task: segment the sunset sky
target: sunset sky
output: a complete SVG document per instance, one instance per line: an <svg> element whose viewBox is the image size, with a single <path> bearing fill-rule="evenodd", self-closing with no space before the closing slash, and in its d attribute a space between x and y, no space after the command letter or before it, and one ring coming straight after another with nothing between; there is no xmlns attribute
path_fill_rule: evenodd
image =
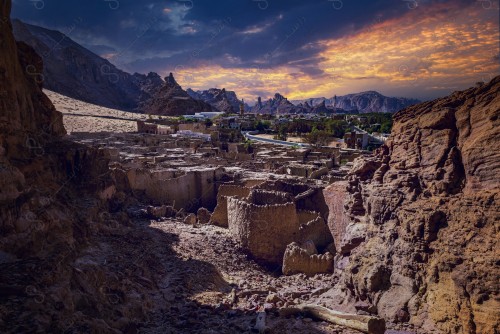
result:
<svg viewBox="0 0 500 334"><path fill-rule="evenodd" d="M376 90L386 95L429 99L471 86L478 81L487 81L500 73L499 40L499 1L479 0L460 1L402 0L188 0L163 1L84 0L14 0L13 16L26 22L58 30L126 71L145 73L153 71L165 76L172 71L183 88L204 89L215 87L233 90L251 104L260 96L265 99L279 92L290 99L340 95L367 90Z"/></svg>

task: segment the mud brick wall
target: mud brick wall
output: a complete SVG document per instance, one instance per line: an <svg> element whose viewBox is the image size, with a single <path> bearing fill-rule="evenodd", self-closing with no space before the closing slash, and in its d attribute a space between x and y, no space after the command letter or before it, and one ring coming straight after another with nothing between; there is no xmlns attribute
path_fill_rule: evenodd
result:
<svg viewBox="0 0 500 334"><path fill-rule="evenodd" d="M272 205L259 205L251 204L234 197L230 197L227 201L228 213L228 221L229 229L231 233L244 249L250 252L255 259L267 264L280 266L282 262L284 253L288 244L292 242L298 238L299 228L299 224L295 204L291 203Z"/></svg>
<svg viewBox="0 0 500 334"><path fill-rule="evenodd" d="M217 205L215 208L211 217L211 223L218 226L224 227L228 227L228 221L227 198L231 196L238 198L246 198L250 193L251 189L248 187L237 185L221 185L218 190L217 199Z"/></svg>

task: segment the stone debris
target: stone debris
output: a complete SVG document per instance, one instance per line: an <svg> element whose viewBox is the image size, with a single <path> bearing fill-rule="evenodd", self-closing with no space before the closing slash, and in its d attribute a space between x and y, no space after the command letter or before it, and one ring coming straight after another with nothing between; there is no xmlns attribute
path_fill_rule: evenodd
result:
<svg viewBox="0 0 500 334"><path fill-rule="evenodd" d="M196 215L192 213L189 213L184 219L183 223L189 225L193 226L196 225L197 222Z"/></svg>
<svg viewBox="0 0 500 334"><path fill-rule="evenodd" d="M197 219L199 224L208 224L210 221L211 217L211 213L205 208L199 208L197 211Z"/></svg>
<svg viewBox="0 0 500 334"><path fill-rule="evenodd" d="M158 207L150 206L147 207L147 213L150 218L156 219L168 217L174 217L177 213L177 211L171 206L163 205Z"/></svg>
<svg viewBox="0 0 500 334"><path fill-rule="evenodd" d="M306 243L307 246L300 246L298 243L294 242L287 246L284 256L282 270L285 275L291 275L299 273L303 273L307 276L312 276L319 273L329 273L333 272L334 256L328 252L324 254L317 254L311 246L315 245L311 242Z"/></svg>

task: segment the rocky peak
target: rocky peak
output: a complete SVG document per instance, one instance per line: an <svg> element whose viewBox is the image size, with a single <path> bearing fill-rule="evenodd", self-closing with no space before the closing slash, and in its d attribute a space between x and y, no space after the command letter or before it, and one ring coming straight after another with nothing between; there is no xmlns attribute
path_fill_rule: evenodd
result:
<svg viewBox="0 0 500 334"><path fill-rule="evenodd" d="M279 93L275 93L274 98L277 101L287 100L284 96Z"/></svg>
<svg viewBox="0 0 500 334"><path fill-rule="evenodd" d="M172 72L169 76L165 77L165 81L161 87L155 92L152 97L140 105L140 109L143 113L162 115L178 115L193 114L196 112L208 112L212 111L211 105L200 100L194 98L187 92L183 90L181 86L177 83Z"/></svg>
<svg viewBox="0 0 500 334"><path fill-rule="evenodd" d="M169 76L165 77L164 81L165 81L168 86L179 86L179 85L176 81L173 75L174 74L170 72Z"/></svg>

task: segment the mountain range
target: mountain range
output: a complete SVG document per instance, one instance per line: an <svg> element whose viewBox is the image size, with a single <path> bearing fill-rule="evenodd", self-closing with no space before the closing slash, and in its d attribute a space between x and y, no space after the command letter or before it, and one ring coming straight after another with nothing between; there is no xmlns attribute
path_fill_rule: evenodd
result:
<svg viewBox="0 0 500 334"><path fill-rule="evenodd" d="M147 101L163 85L163 81L159 75L155 73L144 75L136 73L132 75L117 68L107 60L100 57L75 42L61 32L47 29L37 26L24 23L18 20L13 20L13 29L16 40L25 42L32 47L43 59L44 64L43 73L39 73L43 79L45 88L79 100L111 108L129 111L136 111L140 102Z"/></svg>
<svg viewBox="0 0 500 334"><path fill-rule="evenodd" d="M141 74L137 73L131 74L121 70L110 62L80 45L61 32L14 20L13 29L16 40L24 42L32 47L43 59L44 67L41 73L32 73L44 82L45 88L76 99L110 108L136 112L165 115L177 115L203 111L219 111L238 114L241 103L235 92L217 88L195 91L189 88L185 91L175 80L172 73L164 79L156 73ZM387 97L375 91L369 91L343 96L325 97L291 101L279 93L264 102L260 96L254 106L244 105L246 112L270 114L324 113L357 111L361 113L374 112L395 112L420 101L406 98Z"/></svg>
<svg viewBox="0 0 500 334"><path fill-rule="evenodd" d="M357 111L361 113L380 112L388 112L393 113L420 102L422 102L416 99L397 97L387 97L375 91L367 91L363 92L341 96L335 96L331 98L327 98L323 97L300 100L294 100L290 102L298 106L307 103L312 107L320 105L323 110L324 106L328 108L336 108L348 111Z"/></svg>
<svg viewBox="0 0 500 334"><path fill-rule="evenodd" d="M19 20L13 20L13 29L16 40L24 42L34 48L43 60L43 71L31 73L44 82L45 88L76 99L110 108L130 111L164 115L177 115L202 111L212 111L211 106L190 97L177 83L171 74L164 80L157 73L151 72L147 75L138 73L130 74L119 69L107 60L95 54L72 40L63 33L24 23Z"/></svg>

